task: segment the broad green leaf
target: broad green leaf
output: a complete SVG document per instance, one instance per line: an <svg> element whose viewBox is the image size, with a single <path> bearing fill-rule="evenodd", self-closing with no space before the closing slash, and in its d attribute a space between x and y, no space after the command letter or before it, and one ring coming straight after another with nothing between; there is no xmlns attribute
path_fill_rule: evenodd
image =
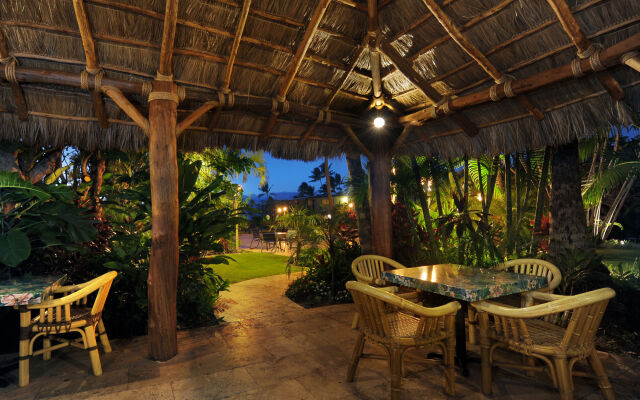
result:
<svg viewBox="0 0 640 400"><path fill-rule="evenodd" d="M31 246L29 239L25 233L17 229L11 229L4 235L0 235L0 262L10 267L15 267L30 256Z"/></svg>

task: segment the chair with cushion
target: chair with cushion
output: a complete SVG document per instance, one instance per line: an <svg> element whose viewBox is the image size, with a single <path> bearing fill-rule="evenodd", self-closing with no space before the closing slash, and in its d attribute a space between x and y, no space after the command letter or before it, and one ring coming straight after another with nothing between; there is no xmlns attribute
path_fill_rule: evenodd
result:
<svg viewBox="0 0 640 400"><path fill-rule="evenodd" d="M41 354L45 360L50 359L52 351L71 345L88 350L94 375L98 376L103 374L97 347L96 336L98 335L105 352L111 352L111 348L101 316L104 305L113 280L117 276L117 272L112 271L90 281L77 285L60 287L54 290L54 294L60 294L64 297L45 299L42 303L30 305L20 313L21 332L19 354L19 375L20 387L29 383L29 357ZM39 350L34 350L34 343L39 337L43 337L43 348ZM71 333L80 333L80 338L75 340L59 336ZM52 340L59 343L51 345ZM31 318L34 311L36 315Z"/></svg>
<svg viewBox="0 0 640 400"><path fill-rule="evenodd" d="M387 282L381 279L382 273L387 269L398 269L407 268L406 266L392 259L386 257L375 255L363 255L355 258L351 265L352 272L357 281L369 284L369 285L381 288L408 300L418 302L418 293L414 290L398 293L399 288L396 286L386 286ZM356 312L351 328L355 329L358 322L358 315ZM391 268L385 268L385 265L389 266Z"/></svg>
<svg viewBox="0 0 640 400"><path fill-rule="evenodd" d="M459 303L455 301L436 308L427 308L406 300L386 291L361 282L349 281L346 285L353 298L356 309L361 317L358 329L359 333L354 349L346 380L352 382L361 358L375 358L375 356L363 354L364 344L368 340L383 347L387 352L391 374L391 399L399 399L400 393L403 354L409 349L431 346L439 346L442 350L445 369L445 392L454 396L455 388L454 357L455 353L455 316L460 307Z"/></svg>
<svg viewBox="0 0 640 400"><path fill-rule="evenodd" d="M477 311L480 324L481 352L482 356L482 389L485 394L490 394L492 387L492 366L520 369L530 372L546 371L552 379L554 386L559 389L562 400L573 400L573 368L576 362L588 359L604 397L609 400L614 399L614 394L602 363L595 349L595 336L609 301L616 293L608 287L573 296L564 296L536 291L527 293L527 303L533 305L523 308L516 308L493 302L483 301L471 304ZM535 360L539 363L500 363L495 360L494 351L500 347L525 355L527 360Z"/></svg>

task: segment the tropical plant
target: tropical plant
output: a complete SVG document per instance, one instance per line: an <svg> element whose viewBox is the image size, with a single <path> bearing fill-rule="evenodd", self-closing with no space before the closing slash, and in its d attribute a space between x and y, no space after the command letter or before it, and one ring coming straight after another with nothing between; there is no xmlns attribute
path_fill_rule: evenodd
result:
<svg viewBox="0 0 640 400"><path fill-rule="evenodd" d="M322 217L303 207L291 206L288 212L278 216L275 222L277 225L292 231L296 231L292 239L296 243L294 252L289 259L286 270L287 274L290 274L292 265L296 264L304 247L317 245L322 239L319 229Z"/></svg>
<svg viewBox="0 0 640 400"><path fill-rule="evenodd" d="M71 251L82 251L81 243L87 242L95 238L96 232L91 216L84 210L77 208L73 203L73 194L68 187L61 185L47 185L43 183L33 183L23 180L21 176L15 172L0 171L0 205L3 211L0 227L0 263L10 268L15 268L28 259L33 250L38 250L55 247L59 247ZM24 272L18 269L13 271L14 275ZM8 275L10 270L4 270L4 275Z"/></svg>

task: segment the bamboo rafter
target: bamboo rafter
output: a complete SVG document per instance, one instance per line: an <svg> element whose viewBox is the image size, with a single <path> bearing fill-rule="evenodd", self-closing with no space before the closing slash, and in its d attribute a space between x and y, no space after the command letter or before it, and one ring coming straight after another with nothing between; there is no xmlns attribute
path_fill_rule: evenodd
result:
<svg viewBox="0 0 640 400"><path fill-rule="evenodd" d="M281 103L285 103L287 94L300 67L307 51L330 2L330 0L320 0L316 6L312 15L310 21L291 61L288 70L284 76L277 93L276 100ZM268 140L272 130L274 128L278 114L276 110L273 110L264 130L261 140L264 141Z"/></svg>
<svg viewBox="0 0 640 400"><path fill-rule="evenodd" d="M0 24L25 28L43 30L67 35L75 37L80 37L80 33L74 30L65 28L57 27L34 23L17 21L6 21L0 21ZM148 42L130 39L126 39L103 34L94 34L94 38L99 40L143 48L156 50L161 49L159 45ZM198 58L217 63L226 65L229 60L225 57L207 52L178 48L174 48L174 54ZM235 65L245 68L268 73L273 75L280 76L284 74L282 71L250 62L236 60ZM295 81L304 80L303 83L314 86L326 88L327 85L307 78L295 77ZM367 98L356 93L344 90L341 91L346 95L361 100L368 100ZM37 59L47 59L41 56L21 54L22 57L27 57ZM142 75L138 72L132 71L126 72L138 75ZM117 67L119 71L124 71L125 69ZM56 61L61 59L55 59Z"/></svg>
<svg viewBox="0 0 640 400"><path fill-rule="evenodd" d="M11 87L13 96L16 106L18 116L21 121L28 121L28 109L25 97L22 89L18 83L8 79ZM0 24L0 60L4 69L16 68L17 61L13 58L9 52L7 44ZM6 75L4 79L7 79Z"/></svg>
<svg viewBox="0 0 640 400"><path fill-rule="evenodd" d="M503 89L510 87L509 81L513 79L501 73L476 46L472 44L455 24L438 4L433 0L422 0L425 5L435 17L435 18L456 44L471 57L475 60L480 67L498 84L503 84ZM543 113L527 98L518 95L517 99L529 112L536 120L543 120ZM508 89L504 92L506 97L513 97ZM502 98L496 96L492 96L493 101L498 101Z"/></svg>
<svg viewBox="0 0 640 400"><path fill-rule="evenodd" d="M83 0L73 0L74 9L86 60L86 69L89 74L96 75L101 70L99 61L95 49L95 45L89 22L84 5ZM108 116L104 104L100 90L98 89L91 92L95 113L101 128L108 128Z"/></svg>
<svg viewBox="0 0 640 400"><path fill-rule="evenodd" d="M328 109L331 105L337 95L341 90L349 76L355 68L366 47L365 42L363 42L356 53L356 55L350 63L348 71L344 73L337 85L332 91L325 104L324 108ZM310 125L305 133L301 137L300 142L300 146L303 146L311 135L315 130L319 122L315 122Z"/></svg>
<svg viewBox="0 0 640 400"><path fill-rule="evenodd" d="M546 86L574 78L572 62L555 68L532 75L526 78L516 80L512 82L511 89L515 95L528 93ZM607 69L619 64L621 56L640 48L640 32L602 51L599 56L599 63ZM480 91L451 99L449 103L449 109L460 110L486 103L491 101L490 89ZM399 118L400 123L422 124L426 121L445 115L442 105L435 105L422 110ZM579 67L584 73L597 72L588 59L581 59ZM496 90L499 96L504 96L504 84L500 84Z"/></svg>
<svg viewBox="0 0 640 400"><path fill-rule="evenodd" d="M166 0L165 14L164 17L162 41L160 55L160 62L158 70L158 73L167 76L172 76L172 59L174 50L176 29L178 8L178 0Z"/></svg>
<svg viewBox="0 0 640 400"><path fill-rule="evenodd" d="M496 53L511 45L559 22L557 19L551 19L529 30L522 32L508 40L497 45L486 52L486 56ZM429 84L444 79L476 64L477 63L473 60L454 68L445 73L428 80ZM593 0L577 7L573 12L580 12L592 7L602 2L604 0ZM519 65L524 66L555 54L569 47L570 46L564 46L542 57L536 58L532 61L525 64L520 63ZM488 81L486 78L461 89L456 90L454 94L460 93L484 83ZM405 92L394 94L393 99L405 94L418 89L412 89ZM594 37L612 30L608 28L598 33L589 36ZM424 51L420 50L411 60L415 60ZM514 66L507 69L507 73L517 69L519 69ZM392 69L383 79L383 80L396 70ZM446 34L446 40L450 40L450 36ZM431 48L429 44L426 49ZM437 40L443 40L441 38Z"/></svg>
<svg viewBox="0 0 640 400"><path fill-rule="evenodd" d="M346 124L343 124L342 127L350 138L352 142L356 145L363 155L364 154L370 161L374 158L372 153L362 142L358 137L350 126Z"/></svg>
<svg viewBox="0 0 640 400"><path fill-rule="evenodd" d="M546 0L553 10L561 24L564 30L571 40L578 51L578 57L583 58L588 58L592 52L597 51L584 34L581 28L577 22L570 8L564 0ZM620 85L610 73L606 72L602 72L597 75L600 82L614 100L620 100L625 96Z"/></svg>
<svg viewBox="0 0 640 400"><path fill-rule="evenodd" d="M416 72L412 65L399 54L396 49L391 46L388 41L382 40L381 45L381 49L383 52L402 73L434 103L445 101L444 105L448 104L448 99L444 98L438 91L421 76ZM477 133L477 129L472 122L461 113L451 115L451 119L459 126L470 136L475 136Z"/></svg>

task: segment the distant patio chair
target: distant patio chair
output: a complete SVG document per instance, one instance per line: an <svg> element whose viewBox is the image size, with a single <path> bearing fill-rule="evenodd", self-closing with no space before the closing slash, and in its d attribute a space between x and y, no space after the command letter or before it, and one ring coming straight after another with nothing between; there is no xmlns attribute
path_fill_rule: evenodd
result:
<svg viewBox="0 0 640 400"><path fill-rule="evenodd" d="M275 232L262 232L262 242L261 251L262 251L266 249L267 251L271 250L275 250L275 249L277 245L277 236Z"/></svg>
<svg viewBox="0 0 640 400"><path fill-rule="evenodd" d="M359 334L353 352L347 375L347 382L353 381L360 359L365 357L376 358L372 355L363 354L365 341L369 340L385 348L388 357L391 376L391 400L400 399L403 356L407 349L431 346L439 346L443 352L445 392L450 395L455 395L455 375L454 366L455 344L455 316L461 306L456 300L439 307L429 308L413 303L388 292L361 282L350 281L345 285L352 295L357 312L361 315L361 322L358 328Z"/></svg>
<svg viewBox="0 0 640 400"><path fill-rule="evenodd" d="M482 301L471 305L476 309L480 323L482 379L482 392L487 395L492 392L492 366L500 366L510 369L523 369L529 372L548 372L554 385L559 390L562 400L572 400L574 388L572 376L575 363L582 360L588 359L595 376L580 373L580 376L588 376L596 379L605 399L613 400L615 397L603 365L595 350L595 337L609 300L615 296L615 292L608 287L572 296L564 296L536 291L527 293L529 304L539 304L523 308L516 308L489 301ZM528 362L524 365L516 363L504 363L496 361L494 352L499 346L524 355ZM536 366L534 361L541 361L543 366Z"/></svg>
<svg viewBox="0 0 640 400"><path fill-rule="evenodd" d="M22 381L29 383L29 357L41 354L45 360L50 359L52 351L71 345L76 346L89 351L92 369L95 376L103 375L96 340L98 335L105 352L111 352L111 348L101 316L112 283L117 274L114 270L90 281L77 285L60 287L55 290L54 294L61 293L65 297L48 299L39 304L29 305L25 318L29 318L30 322L21 335L25 335L25 345L20 344L19 357L19 373ZM41 350L34 351L34 343L39 337L43 337L43 346ZM72 340L58 335L72 333L80 334L80 339ZM31 320L31 311L38 311L37 315ZM88 300L93 296L93 306L88 306ZM52 340L60 343L51 346Z"/></svg>
<svg viewBox="0 0 640 400"><path fill-rule="evenodd" d="M295 230L289 230L288 232L287 230L286 241L287 246L288 244L289 249L293 249L297 244L297 231Z"/></svg>
<svg viewBox="0 0 640 400"><path fill-rule="evenodd" d="M252 232L252 240L249 247L250 249L257 248L262 245L262 241L263 241L261 232L257 229L254 229L250 232ZM255 242L255 247L254 245Z"/></svg>

